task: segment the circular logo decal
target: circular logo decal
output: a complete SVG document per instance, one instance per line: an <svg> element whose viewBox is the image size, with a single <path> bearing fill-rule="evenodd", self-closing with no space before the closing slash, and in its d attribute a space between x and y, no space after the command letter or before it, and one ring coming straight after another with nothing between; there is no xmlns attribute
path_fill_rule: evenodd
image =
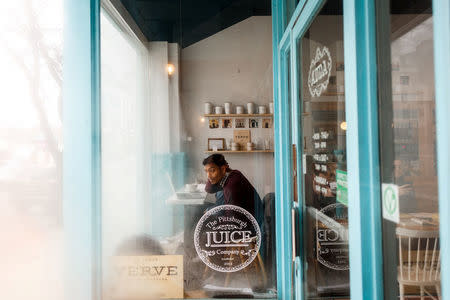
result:
<svg viewBox="0 0 450 300"><path fill-rule="evenodd" d="M348 228L348 209L346 205L339 203L331 204L316 212L316 228L317 250L317 259L320 263L329 268L335 270L348 270L349 268Z"/></svg>
<svg viewBox="0 0 450 300"><path fill-rule="evenodd" d="M308 85L310 93L312 97L319 97L327 88L329 81L331 73L332 61L329 49L325 46L321 49L316 47L315 57L311 61L310 68L308 76Z"/></svg>
<svg viewBox="0 0 450 300"><path fill-rule="evenodd" d="M261 233L258 224L253 216L247 211L240 207L232 205L221 205L210 210L201 217L196 227L194 235L194 242L197 253L201 260L212 269L221 272L233 272L238 271L246 267L254 260L258 253L261 242Z"/></svg>

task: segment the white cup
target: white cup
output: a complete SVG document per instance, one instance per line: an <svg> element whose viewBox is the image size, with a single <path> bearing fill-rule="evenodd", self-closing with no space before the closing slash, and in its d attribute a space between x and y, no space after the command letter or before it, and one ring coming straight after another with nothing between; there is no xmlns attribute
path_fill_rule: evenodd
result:
<svg viewBox="0 0 450 300"><path fill-rule="evenodd" d="M248 114L254 114L255 106L256 105L252 102L248 102L250 103L247 103L247 108Z"/></svg>
<svg viewBox="0 0 450 300"><path fill-rule="evenodd" d="M186 184L185 187L186 191L189 192L193 192L197 191L197 184Z"/></svg>
<svg viewBox="0 0 450 300"><path fill-rule="evenodd" d="M209 102L205 102L204 105L204 110L205 114L212 114L212 104Z"/></svg>
<svg viewBox="0 0 450 300"><path fill-rule="evenodd" d="M224 102L225 114L231 114L231 106L232 106L230 102L226 102L225 104Z"/></svg>
<svg viewBox="0 0 450 300"><path fill-rule="evenodd" d="M244 107L239 105L240 106L236 106L236 114L243 114L244 112Z"/></svg>
<svg viewBox="0 0 450 300"><path fill-rule="evenodd" d="M218 114L223 114L223 107L221 106L216 106L215 109L215 113Z"/></svg>
<svg viewBox="0 0 450 300"><path fill-rule="evenodd" d="M259 114L266 114L266 107L264 106L259 106L258 110L259 112Z"/></svg>

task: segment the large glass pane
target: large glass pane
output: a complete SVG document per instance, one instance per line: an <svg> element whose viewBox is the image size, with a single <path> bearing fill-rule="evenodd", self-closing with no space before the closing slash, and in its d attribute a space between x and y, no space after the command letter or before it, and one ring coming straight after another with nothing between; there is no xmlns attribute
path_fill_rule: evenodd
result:
<svg viewBox="0 0 450 300"><path fill-rule="evenodd" d="M341 1L328 1L322 8L298 43L301 80L302 133L303 143L302 147L303 179L303 201L304 207L303 240L305 260L305 289L307 299L328 298L336 299L349 297L349 269L347 195L346 142L344 79L343 22Z"/></svg>
<svg viewBox="0 0 450 300"><path fill-rule="evenodd" d="M244 297L276 297L274 194L272 54L270 1L241 4L211 1L168 1L163 5L154 5L150 2L124 1L119 10L116 0L113 7L105 2L101 20L102 92L101 108L102 126L102 222L103 294L105 299ZM130 14L119 14L126 9Z"/></svg>
<svg viewBox="0 0 450 300"><path fill-rule="evenodd" d="M64 223L62 217L62 90L63 12L62 1L37 0L33 1L1 1L0 6L0 176L0 276L0 298L13 300L32 299L44 299L55 300L64 299L63 245L64 231Z"/></svg>
<svg viewBox="0 0 450 300"><path fill-rule="evenodd" d="M435 108L432 11L431 0L418 3L391 0L390 5L390 29L383 32L382 41L383 48L390 49L390 61L385 63L390 66L380 81L380 89L388 92L380 94L380 117L382 186L384 261L385 270L386 299L394 299L400 294L401 298L408 296L418 296L428 293L435 296L439 294L440 279L439 240L439 222L437 188L437 178Z"/></svg>

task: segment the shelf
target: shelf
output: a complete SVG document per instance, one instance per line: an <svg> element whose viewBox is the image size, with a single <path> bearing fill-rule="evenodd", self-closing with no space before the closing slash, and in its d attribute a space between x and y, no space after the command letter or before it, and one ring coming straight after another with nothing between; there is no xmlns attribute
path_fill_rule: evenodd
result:
<svg viewBox="0 0 450 300"><path fill-rule="evenodd" d="M245 150L231 151L233 150L228 150L210 151L208 150L204 152L207 153L272 153L275 151L271 150L255 150L249 151Z"/></svg>
<svg viewBox="0 0 450 300"><path fill-rule="evenodd" d="M204 114L204 117L273 117L273 114L269 114L271 113L267 114Z"/></svg>

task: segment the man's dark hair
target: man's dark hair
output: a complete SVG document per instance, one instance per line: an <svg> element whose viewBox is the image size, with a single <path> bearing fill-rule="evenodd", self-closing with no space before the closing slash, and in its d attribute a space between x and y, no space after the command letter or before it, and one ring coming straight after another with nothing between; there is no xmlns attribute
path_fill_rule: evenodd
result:
<svg viewBox="0 0 450 300"><path fill-rule="evenodd" d="M163 255L164 252L160 244L157 240L146 234L132 236L125 240L120 244L116 250L116 255L124 256L125 255L129 256L152 255Z"/></svg>
<svg viewBox="0 0 450 300"><path fill-rule="evenodd" d="M221 166L228 165L228 163L225 159L225 157L221 154L212 154L203 160L203 164L204 166L208 164L214 164L220 167Z"/></svg>

